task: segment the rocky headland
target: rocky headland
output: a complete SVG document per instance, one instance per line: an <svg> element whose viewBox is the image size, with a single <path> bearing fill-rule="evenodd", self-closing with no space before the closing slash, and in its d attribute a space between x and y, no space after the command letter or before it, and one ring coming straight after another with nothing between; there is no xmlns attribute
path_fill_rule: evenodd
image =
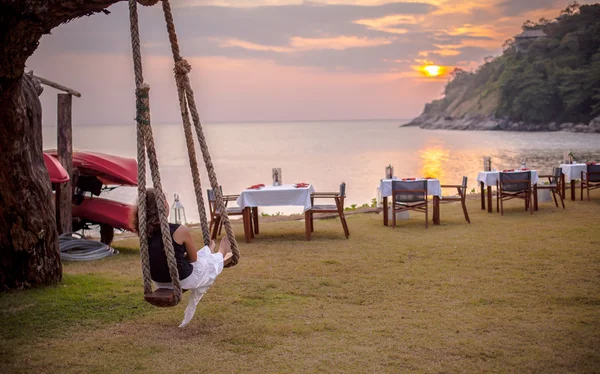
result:
<svg viewBox="0 0 600 374"><path fill-rule="evenodd" d="M523 131L563 131L585 133L600 133L600 4L584 5L573 3L554 20L541 19L537 22L526 21L523 27L523 32L505 43L502 55L495 58L487 57L484 64L474 71L465 71L457 68L452 73L441 98L426 104L422 114L403 126L416 126L426 129Z"/></svg>

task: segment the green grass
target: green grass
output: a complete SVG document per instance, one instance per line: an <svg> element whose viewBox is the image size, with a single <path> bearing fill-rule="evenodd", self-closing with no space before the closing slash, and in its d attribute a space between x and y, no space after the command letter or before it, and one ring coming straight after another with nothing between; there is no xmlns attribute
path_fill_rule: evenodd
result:
<svg viewBox="0 0 600 374"><path fill-rule="evenodd" d="M600 195L595 192L592 202L566 202L567 210L543 203L533 216L523 211L522 203L509 203L504 216L480 211L478 199L468 201L472 224L465 224L459 204L442 205L442 225L425 229L422 214L400 223L396 229L382 226L380 214L359 214L347 217L352 237L346 241L338 219L316 221L313 242L304 242L303 221L261 223L261 233L250 245L240 241L241 258L238 266L225 270L200 303L194 319L186 329L178 329L187 300L175 308L154 308L143 303L140 265L134 238L119 242L121 255L89 263L65 263L63 285L0 295L0 372L242 372L392 372L596 372L600 371ZM239 239L243 238L240 225L234 226Z"/></svg>

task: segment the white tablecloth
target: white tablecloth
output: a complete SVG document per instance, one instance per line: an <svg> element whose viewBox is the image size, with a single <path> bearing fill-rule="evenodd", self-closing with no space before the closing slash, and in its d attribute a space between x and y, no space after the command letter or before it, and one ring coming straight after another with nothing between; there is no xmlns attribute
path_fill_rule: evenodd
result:
<svg viewBox="0 0 600 374"><path fill-rule="evenodd" d="M428 195L437 196L441 196L442 194L440 182L438 179L427 179L427 185ZM379 189L382 197L388 196L392 196L392 179L383 179L380 183ZM421 181L424 179L418 179L415 181ZM406 182L412 182L410 181L403 181Z"/></svg>
<svg viewBox="0 0 600 374"><path fill-rule="evenodd" d="M303 206L305 211L311 209L311 194L315 192L313 186L302 188L296 188L291 184L276 187L272 186L267 186L257 190L246 190L242 191L237 201L238 206L242 208L250 207L269 206Z"/></svg>
<svg viewBox="0 0 600 374"><path fill-rule="evenodd" d="M565 175L565 179L568 181L581 179L581 172L587 170L587 165L584 163L579 163L577 164L561 164L560 166L562 169L563 174Z"/></svg>
<svg viewBox="0 0 600 374"><path fill-rule="evenodd" d="M478 182L483 182L486 187L496 186L496 182L498 181L500 172L498 171L492 171L490 172L479 172L477 179ZM538 183L539 179L538 172L535 170L531 170L531 175L532 180L531 182L532 186ZM516 170L513 172L521 172Z"/></svg>

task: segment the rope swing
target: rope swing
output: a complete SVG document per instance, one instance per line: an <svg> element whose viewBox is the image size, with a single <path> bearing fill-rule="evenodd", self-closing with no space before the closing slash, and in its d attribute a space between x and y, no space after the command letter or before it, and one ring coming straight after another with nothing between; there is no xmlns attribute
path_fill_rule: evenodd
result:
<svg viewBox="0 0 600 374"><path fill-rule="evenodd" d="M168 221L167 203L162 188L150 117L149 85L144 82L142 68L137 8L137 2L145 6L155 5L160 0L129 0L130 23L136 90L137 154L138 170L138 214L140 245L145 300L154 305L164 307L175 306L180 302L182 295L177 266ZM231 244L232 257L225 267L235 266L240 258L239 249L228 216L197 110L193 91L188 74L191 70L191 65L181 57L170 4L168 0L161 0L174 62L174 72L193 183L203 236L204 244L209 245L211 241L207 216L204 203L190 115L192 120L212 189L214 191L217 207L221 215L228 239ZM146 219L146 156L149 163L159 216L164 249L167 259L173 289L159 289L153 292L150 268Z"/></svg>

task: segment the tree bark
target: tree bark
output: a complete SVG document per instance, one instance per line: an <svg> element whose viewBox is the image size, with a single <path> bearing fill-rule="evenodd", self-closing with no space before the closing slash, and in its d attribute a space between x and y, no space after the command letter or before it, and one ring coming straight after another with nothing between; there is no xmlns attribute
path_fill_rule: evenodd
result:
<svg viewBox="0 0 600 374"><path fill-rule="evenodd" d="M62 272L57 239L55 214L49 177L43 161L41 120L42 110L39 96L42 87L31 76L24 76L25 61L35 51L43 34L47 34L55 27L72 19L102 11L117 0L0 0L0 290L15 289L58 283L61 279Z"/></svg>

